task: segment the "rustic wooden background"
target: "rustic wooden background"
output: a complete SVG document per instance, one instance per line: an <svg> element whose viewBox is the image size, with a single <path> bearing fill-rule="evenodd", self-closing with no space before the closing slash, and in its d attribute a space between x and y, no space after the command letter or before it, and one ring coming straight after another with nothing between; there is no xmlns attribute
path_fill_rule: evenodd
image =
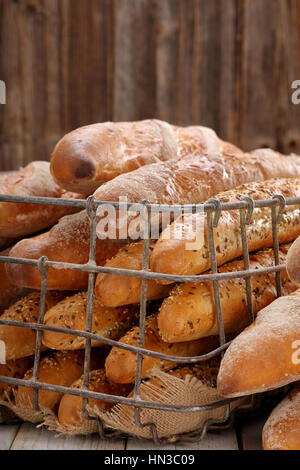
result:
<svg viewBox="0 0 300 470"><path fill-rule="evenodd" d="M300 0L0 0L0 78L7 83L7 105L0 105L0 169L12 169L34 159L48 159L55 143L67 131L89 123L110 120L133 120L155 117L179 124L200 124L213 127L222 137L248 149L263 146L269 146L287 152L300 152L300 107L291 103L291 82L300 78Z"/></svg>

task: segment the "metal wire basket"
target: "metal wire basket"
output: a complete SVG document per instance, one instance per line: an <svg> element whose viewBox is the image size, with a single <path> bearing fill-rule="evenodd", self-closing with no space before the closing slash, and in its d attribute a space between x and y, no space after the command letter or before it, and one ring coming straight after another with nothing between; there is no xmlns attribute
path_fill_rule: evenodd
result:
<svg viewBox="0 0 300 470"><path fill-rule="evenodd" d="M110 204L117 209L129 209L130 203L98 201L92 196L85 200L64 199L0 195L0 202L25 203L75 207L86 210L90 221L90 246L89 259L86 264L78 264L50 261L44 256L37 260L0 256L0 262L25 264L37 266L41 276L41 284L38 323L26 323L0 319L0 324L10 325L37 330L33 374L32 380L26 380L0 376L0 381L7 384L33 388L34 409L38 411L38 389L80 396L83 398L83 416L90 419L86 409L88 398L99 399L109 402L130 405L134 407L135 424L140 427L150 426L154 442L162 444L179 440L198 440L203 438L207 431L224 429L232 425L235 414L241 410L255 410L260 406L262 395L248 396L248 404L235 408L234 412L230 412L230 399L226 399L204 405L194 406L179 406L168 404L148 402L141 399L140 393L143 357L148 356L181 364L193 364L207 360L224 352L230 343L226 338L222 317L218 282L226 279L245 278L249 324L254 321L251 287L251 275L275 272L277 296L281 296L281 281L280 272L285 269L285 265L280 265L277 229L281 216L286 205L300 205L300 198L285 198L281 195L276 195L270 200L254 200L248 197L240 201L223 203L213 199L200 207L207 215L207 223L211 268L211 274L192 276L184 276L153 273L149 271L149 211L172 212L180 207L151 204L147 201L141 201L141 213L144 227L143 258L142 270L138 271L97 266L95 260L96 234L96 212L99 205ZM151 278L176 282L212 282L218 325L220 346L215 350L201 356L191 357L170 356L148 350L143 347L147 306L147 283ZM76 270L88 272L88 290L86 331L68 329L68 334L85 338L84 384L81 389L48 384L38 380L41 352L42 334L44 330L65 333L65 328L43 325L48 272L48 268ZM139 333L138 347L126 344L91 333L93 305L94 280L97 273L104 273L141 278ZM88 390L90 366L91 340L97 340L106 345L128 350L136 354L137 364L133 398L105 394ZM218 273L213 231L217 227L221 211L235 210L240 212L240 227L243 251L244 271ZM142 424L139 409L144 408L185 413L199 413L222 406L224 409L224 416L220 419L208 419L200 429L159 439L155 423ZM270 207L271 211L274 257L274 266L252 270L250 269L246 227L250 222L254 208ZM98 419L100 438L124 436L124 433L107 430L102 421ZM183 206L185 212L194 212L198 209L197 205Z"/></svg>

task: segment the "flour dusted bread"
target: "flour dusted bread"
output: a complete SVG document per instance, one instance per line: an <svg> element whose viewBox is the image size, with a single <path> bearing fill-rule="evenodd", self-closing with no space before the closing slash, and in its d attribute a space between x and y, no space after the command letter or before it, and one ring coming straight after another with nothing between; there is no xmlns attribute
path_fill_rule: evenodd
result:
<svg viewBox="0 0 300 470"><path fill-rule="evenodd" d="M50 231L32 238L22 240L15 245L10 251L10 256L32 259L38 259L42 256L47 256L48 260L63 262L81 264L87 263L89 258L90 236L90 222L85 210L81 212L63 217ZM88 278L87 272L64 269L59 269L49 268L47 285L48 289L67 290L83 290L87 288ZM34 266L10 263L6 265L6 270L9 277L16 285L26 287L37 289L41 287L41 279L38 268ZM115 255L119 248L127 242L124 240L97 240L96 247L96 261L99 266L103 265L105 261Z"/></svg>
<svg viewBox="0 0 300 470"><path fill-rule="evenodd" d="M159 335L157 324L157 319L155 313L146 319L144 343L144 348L153 351L165 354L186 357L190 357L203 354L211 350L219 345L218 338L214 337L206 338L193 342L175 343L174 344L163 342ZM115 347L113 347L107 357L105 365L107 377L113 382L122 383L130 383L135 381L137 355L132 352ZM151 370L156 366L162 370L169 370L179 365L174 362L157 359L149 356L144 356L142 368L142 377L145 378L151 375ZM134 327L119 340L119 342L135 346L138 346L139 327Z"/></svg>
<svg viewBox="0 0 300 470"><path fill-rule="evenodd" d="M33 357L25 357L27 358L16 359L18 360L9 361L5 364L0 364L0 376L22 379L27 370L31 368L33 363ZM10 396L13 389L12 385L1 382L0 378L0 399L6 398Z"/></svg>
<svg viewBox="0 0 300 470"><path fill-rule="evenodd" d="M239 396L271 390L300 380L300 291L299 289L291 295L277 299L258 313L256 320L237 337L233 341L225 353L222 361L218 378L218 389L220 394L227 397Z"/></svg>
<svg viewBox="0 0 300 470"><path fill-rule="evenodd" d="M274 409L266 423L263 430L263 446L265 450L300 450L300 381L288 394L276 408Z"/></svg>
<svg viewBox="0 0 300 470"><path fill-rule="evenodd" d="M199 274L210 268L210 261L207 222L207 215L202 225L200 217L203 221L203 214L186 214L178 219L167 229L168 237L163 231L150 256L150 269L155 272L180 275ZM217 195L216 197L221 203L239 201L247 196L257 200L263 200L272 198L274 194L280 194L287 198L300 196L300 179L281 179L273 179L263 182L248 183L237 188ZM242 255L242 246L239 210L222 211L218 226L214 231L214 237L217 263L220 265ZM271 214L270 208L263 207L254 209L250 224L246 226L249 252L263 248L273 246ZM285 209L278 227L278 237L279 243L286 243L295 239L300 233L300 211L298 205L294 206L288 205Z"/></svg>
<svg viewBox="0 0 300 470"><path fill-rule="evenodd" d="M105 305L112 306L116 306L132 304L140 302L142 280L139 278L112 274L98 273L95 285L95 294L99 301ZM105 267L109 267L136 270L142 270L143 248L143 242L139 242L129 244L121 248L113 258L105 263ZM147 299L149 300L162 298L169 293L170 287L159 284L154 280L149 280L147 284ZM149 248L149 253L153 249L155 242L151 241Z"/></svg>
<svg viewBox="0 0 300 470"><path fill-rule="evenodd" d="M128 306L114 308L101 305L97 299L94 299L91 332L110 339L118 339L130 328L138 322L139 314L139 308L136 306ZM44 318L44 324L48 326L52 326L69 329L82 330L86 331L87 311L87 292L81 292L71 296L67 297L48 310ZM44 330L42 339L43 345L51 349L64 350L73 350L85 348L85 338L67 334ZM92 340L90 345L94 346L101 345L101 342Z"/></svg>
<svg viewBox="0 0 300 470"><path fill-rule="evenodd" d="M62 216L77 211L77 208L68 207L19 203L4 202L0 202L0 238L16 238L37 232L54 224ZM48 162L41 161L37 161L29 164L22 170L0 175L0 194L10 195L61 198L78 198L79 194L69 194L62 190L54 181L51 175Z"/></svg>
<svg viewBox="0 0 300 470"><path fill-rule="evenodd" d="M129 172L144 165L176 158L177 154L177 145L176 136L171 125L165 122L154 119L135 122L111 122L97 123L79 128L65 135L57 144L51 156L51 171L57 183L70 190L91 194L103 183L112 179L120 174Z"/></svg>
<svg viewBox="0 0 300 470"><path fill-rule="evenodd" d="M35 353L36 337L36 331L29 328L2 324L0 324L0 341L3 341L5 345L6 360L12 360L29 356ZM32 293L24 297L5 310L0 319L3 320L17 321L21 322L36 323L38 319L39 312L40 296L40 292L32 292ZM48 292L46 296L45 311L50 308L62 299L67 294L64 292Z"/></svg>
<svg viewBox="0 0 300 470"><path fill-rule="evenodd" d="M193 340L206 336L218 334L218 326L212 281L211 282L182 283L177 285L163 302L160 308L157 319L159 331L163 340L169 342L177 342ZM242 329L249 324L247 305L247 300L245 278L236 278L220 281L219 285L221 308L224 327L226 333L231 333ZM277 295L275 273L265 273L251 276L251 286L253 311L254 315L260 310L276 299ZM269 248L250 254L249 269L254 270L274 266L274 254L273 249ZM226 273L244 270L244 260L236 260L227 263L218 269L220 273ZM287 295L296 290L297 286L289 279L285 271L281 271L282 295ZM280 264L285 264L287 254L290 244L280 246L279 253Z"/></svg>

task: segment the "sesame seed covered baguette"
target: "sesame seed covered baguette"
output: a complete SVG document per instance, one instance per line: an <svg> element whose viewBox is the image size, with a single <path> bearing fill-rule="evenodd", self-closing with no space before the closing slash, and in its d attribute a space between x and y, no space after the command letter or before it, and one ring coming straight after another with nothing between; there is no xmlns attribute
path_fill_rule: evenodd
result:
<svg viewBox="0 0 300 470"><path fill-rule="evenodd" d="M0 340L5 343L6 360L12 360L29 356L35 353L36 337L36 331L29 328L0 324ZM40 292L33 292L27 296L24 297L11 306L1 315L0 319L14 321L34 323L38 321L40 298ZM63 297L67 295L65 292L57 292L47 292L46 297L45 311L46 311L60 301Z"/></svg>
<svg viewBox="0 0 300 470"><path fill-rule="evenodd" d="M233 340L223 357L218 376L218 389L220 394L227 397L241 396L271 390L300 380L300 288L292 294L277 299L259 312L255 321Z"/></svg>
<svg viewBox="0 0 300 470"><path fill-rule="evenodd" d="M91 332L111 339L118 339L130 328L138 322L139 312L138 306L120 307L108 307L101 305L97 299L94 299ZM87 312L87 292L82 292L66 298L47 311L44 320L45 325L69 329L82 330L86 330ZM42 341L45 346L52 349L63 350L73 350L85 348L85 338L67 334L54 332L45 330L43 333ZM99 341L92 340L90 345L94 346L101 345Z"/></svg>
<svg viewBox="0 0 300 470"><path fill-rule="evenodd" d="M85 420L82 414L82 407L83 401L81 397L74 395L69 395L65 394L62 398L59 405L58 416L59 423L63 426L77 426L82 425ZM95 392L121 396L126 396L133 386L130 384L116 384L107 379L104 369L90 371L88 390ZM114 403L102 400L88 399L88 405L90 409L96 409L106 411L113 407ZM83 376L70 385L73 388L82 388L83 384Z"/></svg>
<svg viewBox="0 0 300 470"><path fill-rule="evenodd" d="M84 351L55 351L43 358L40 363L38 380L49 384L68 387L83 374L84 368ZM47 408L53 410L60 400L62 395L61 393L45 390L38 390L38 403L40 407ZM17 407L24 407L29 408L33 406L33 389L28 387L19 386L16 395L15 399ZM93 351L91 354L91 360L90 367L93 369L99 368L103 366L104 357L101 353ZM31 380L33 373L33 368L26 372L23 380Z"/></svg>
<svg viewBox="0 0 300 470"><path fill-rule="evenodd" d="M279 404L273 411L264 426L263 431L263 444L264 450L300 450L300 381Z"/></svg>
<svg viewBox="0 0 300 470"><path fill-rule="evenodd" d="M219 340L215 337L204 338L197 341L178 343L169 343L163 342L159 335L157 324L157 316L154 314L146 319L144 343L144 348L153 351L165 354L186 357L194 356L203 354L211 350L219 345ZM114 382L121 383L130 383L135 381L137 355L131 352L113 346L111 351L107 357L105 365L107 377ZM174 362L161 360L148 356L144 356L142 367L142 378L147 378L151 373L151 371L155 365L162 370L169 370L179 365ZM139 327L134 327L119 340L119 342L135 346L138 346Z"/></svg>
<svg viewBox="0 0 300 470"><path fill-rule="evenodd" d="M163 340L169 342L178 342L195 340L207 336L218 334L218 326L212 281L211 282L183 283L176 286L162 304L158 314L158 326L160 334ZM243 278L220 280L219 285L221 308L224 327L227 334L243 329L249 323L247 305L246 284ZM275 273L264 273L251 276L251 286L253 310L254 315L277 298ZM272 248L266 248L250 255L250 263L249 267L251 270L274 266L274 253ZM244 260L235 260L227 263L218 269L220 273L226 273L244 270ZM285 271L281 272L282 295L287 295L296 290L297 286L289 279ZM287 254L290 244L280 246L279 252L280 264L285 264Z"/></svg>
<svg viewBox="0 0 300 470"><path fill-rule="evenodd" d="M211 268L210 261L207 225L207 216L205 216L204 225L198 221L204 216L199 214L187 214L176 220L168 229L170 235L168 239L163 231L150 256L150 269L155 272L179 275L188 275L199 274ZM286 197L300 197L300 179L273 179L260 183L249 183L217 195L216 197L221 203L239 201L247 196L257 200L263 200L272 198L274 194L281 194ZM242 255L242 246L240 224L240 215L238 209L229 211L222 211L218 226L214 231L217 264L220 265ZM270 207L254 209L251 222L246 228L249 251L253 251L273 245L271 214ZM295 239L300 233L300 207L288 205L285 209L278 227L278 237L279 243L286 243ZM192 244L197 241L202 233L204 237L203 243L199 242L195 249L190 249ZM181 237L175 237L174 233L182 233ZM196 223L201 232L197 234ZM193 230L191 237L191 226Z"/></svg>
<svg viewBox="0 0 300 470"><path fill-rule="evenodd" d="M112 306L116 306L139 303L141 294L141 286L142 282L140 278L110 274L98 273L95 285L95 294L99 301L105 305ZM138 242L127 245L119 250L117 254L111 259L106 262L105 267L109 267L136 270L142 270L143 248L143 242ZM159 284L154 280L149 280L147 286L147 300L158 299L166 296L170 292L170 287ZM149 248L149 253L153 249L155 242L151 242Z"/></svg>
<svg viewBox="0 0 300 470"><path fill-rule="evenodd" d="M33 361L33 357L28 357L10 361L5 364L0 364L0 376L10 377L15 378L22 379L27 370L32 367ZM13 386L9 384L1 383L0 379L0 398L5 398L6 396L10 396L13 388Z"/></svg>

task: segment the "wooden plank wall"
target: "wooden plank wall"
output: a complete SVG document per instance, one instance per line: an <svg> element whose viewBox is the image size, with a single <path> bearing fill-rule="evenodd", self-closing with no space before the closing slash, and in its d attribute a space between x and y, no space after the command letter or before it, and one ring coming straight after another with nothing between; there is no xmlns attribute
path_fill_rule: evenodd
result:
<svg viewBox="0 0 300 470"><path fill-rule="evenodd" d="M222 137L246 149L268 146L287 152L300 152L300 107L291 103L291 82L300 78L300 0L0 0L0 78L7 83L7 105L0 105L0 170L16 168L34 159L48 159L55 143L64 134L72 129L86 124L108 120L133 120L155 117L182 125L199 124L213 127Z"/></svg>

